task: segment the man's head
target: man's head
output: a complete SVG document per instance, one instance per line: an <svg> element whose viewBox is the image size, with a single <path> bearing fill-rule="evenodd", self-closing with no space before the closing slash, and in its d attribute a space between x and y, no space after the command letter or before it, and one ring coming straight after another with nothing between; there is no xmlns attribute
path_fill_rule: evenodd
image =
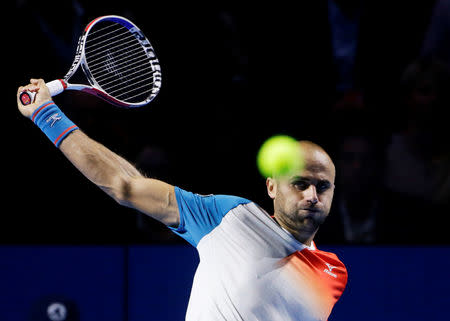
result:
<svg viewBox="0 0 450 321"><path fill-rule="evenodd" d="M267 178L266 182L268 194L274 200L274 214L277 221L280 225L291 233L300 241L308 245L313 238L319 227L325 220L330 210L334 192L335 171L335 167L329 155L318 145L309 141L299 141L304 159L304 169L287 177L271 177Z"/></svg>

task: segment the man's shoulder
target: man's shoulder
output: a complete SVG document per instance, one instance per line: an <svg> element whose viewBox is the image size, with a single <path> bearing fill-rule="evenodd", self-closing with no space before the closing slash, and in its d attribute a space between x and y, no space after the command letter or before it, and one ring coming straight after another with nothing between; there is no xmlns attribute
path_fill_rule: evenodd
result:
<svg viewBox="0 0 450 321"><path fill-rule="evenodd" d="M205 208L212 208L219 211L223 214L236 207L243 204L247 204L252 202L251 200L239 196L222 194L200 194L187 191L182 189L178 187L175 187L175 191L178 198L183 199L183 201L187 203L200 204Z"/></svg>

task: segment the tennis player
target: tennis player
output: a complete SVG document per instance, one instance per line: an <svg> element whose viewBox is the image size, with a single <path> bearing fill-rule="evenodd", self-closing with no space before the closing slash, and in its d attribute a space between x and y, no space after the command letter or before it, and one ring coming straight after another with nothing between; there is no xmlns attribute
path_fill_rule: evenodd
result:
<svg viewBox="0 0 450 321"><path fill-rule="evenodd" d="M308 141L301 142L305 159L305 169L288 178L268 178L266 182L268 194L274 201L274 213L273 217L252 201L239 197L223 195L201 196L155 179L146 178L131 164L99 143L91 139L66 117L54 103L43 80L32 79L29 85L18 88L18 94L25 89L37 93L35 103L23 107L18 98L18 108L23 115L31 119L78 169L91 181L122 205L134 208L165 224L174 232L197 248L200 260L194 279L186 317L187 321L232 321L236 320L255 321L310 321L327 320L335 304L343 292L347 281L347 270L336 255L316 249L313 238L330 211L334 191L335 167L329 156L320 146Z"/></svg>

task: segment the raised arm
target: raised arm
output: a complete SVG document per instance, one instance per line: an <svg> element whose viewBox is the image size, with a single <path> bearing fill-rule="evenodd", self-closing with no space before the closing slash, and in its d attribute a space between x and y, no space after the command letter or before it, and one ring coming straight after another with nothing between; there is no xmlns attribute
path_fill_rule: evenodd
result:
<svg viewBox="0 0 450 321"><path fill-rule="evenodd" d="M122 205L134 208L169 226L179 226L179 214L173 186L158 180L144 177L133 165L121 157L89 137L80 130L75 128L57 144L63 153L82 174ZM18 98L18 106L21 113L25 116L33 119L39 112L38 108L45 105L52 100L44 81L32 79L29 85L19 88L18 95L24 90L37 92L35 103L26 106L22 105ZM53 117L50 122L59 121L58 117ZM49 119L54 115L49 115Z"/></svg>

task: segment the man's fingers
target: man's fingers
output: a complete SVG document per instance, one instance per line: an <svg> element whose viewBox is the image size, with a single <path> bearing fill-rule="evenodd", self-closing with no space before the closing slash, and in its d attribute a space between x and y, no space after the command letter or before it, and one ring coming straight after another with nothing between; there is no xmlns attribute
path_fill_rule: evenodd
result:
<svg viewBox="0 0 450 321"><path fill-rule="evenodd" d="M26 91L35 92L39 91L39 87L33 84L29 84L29 85L24 86L19 89L19 92Z"/></svg>
<svg viewBox="0 0 450 321"><path fill-rule="evenodd" d="M38 79L32 78L30 79L30 83L37 86L41 86L45 85L45 81L41 78Z"/></svg>

